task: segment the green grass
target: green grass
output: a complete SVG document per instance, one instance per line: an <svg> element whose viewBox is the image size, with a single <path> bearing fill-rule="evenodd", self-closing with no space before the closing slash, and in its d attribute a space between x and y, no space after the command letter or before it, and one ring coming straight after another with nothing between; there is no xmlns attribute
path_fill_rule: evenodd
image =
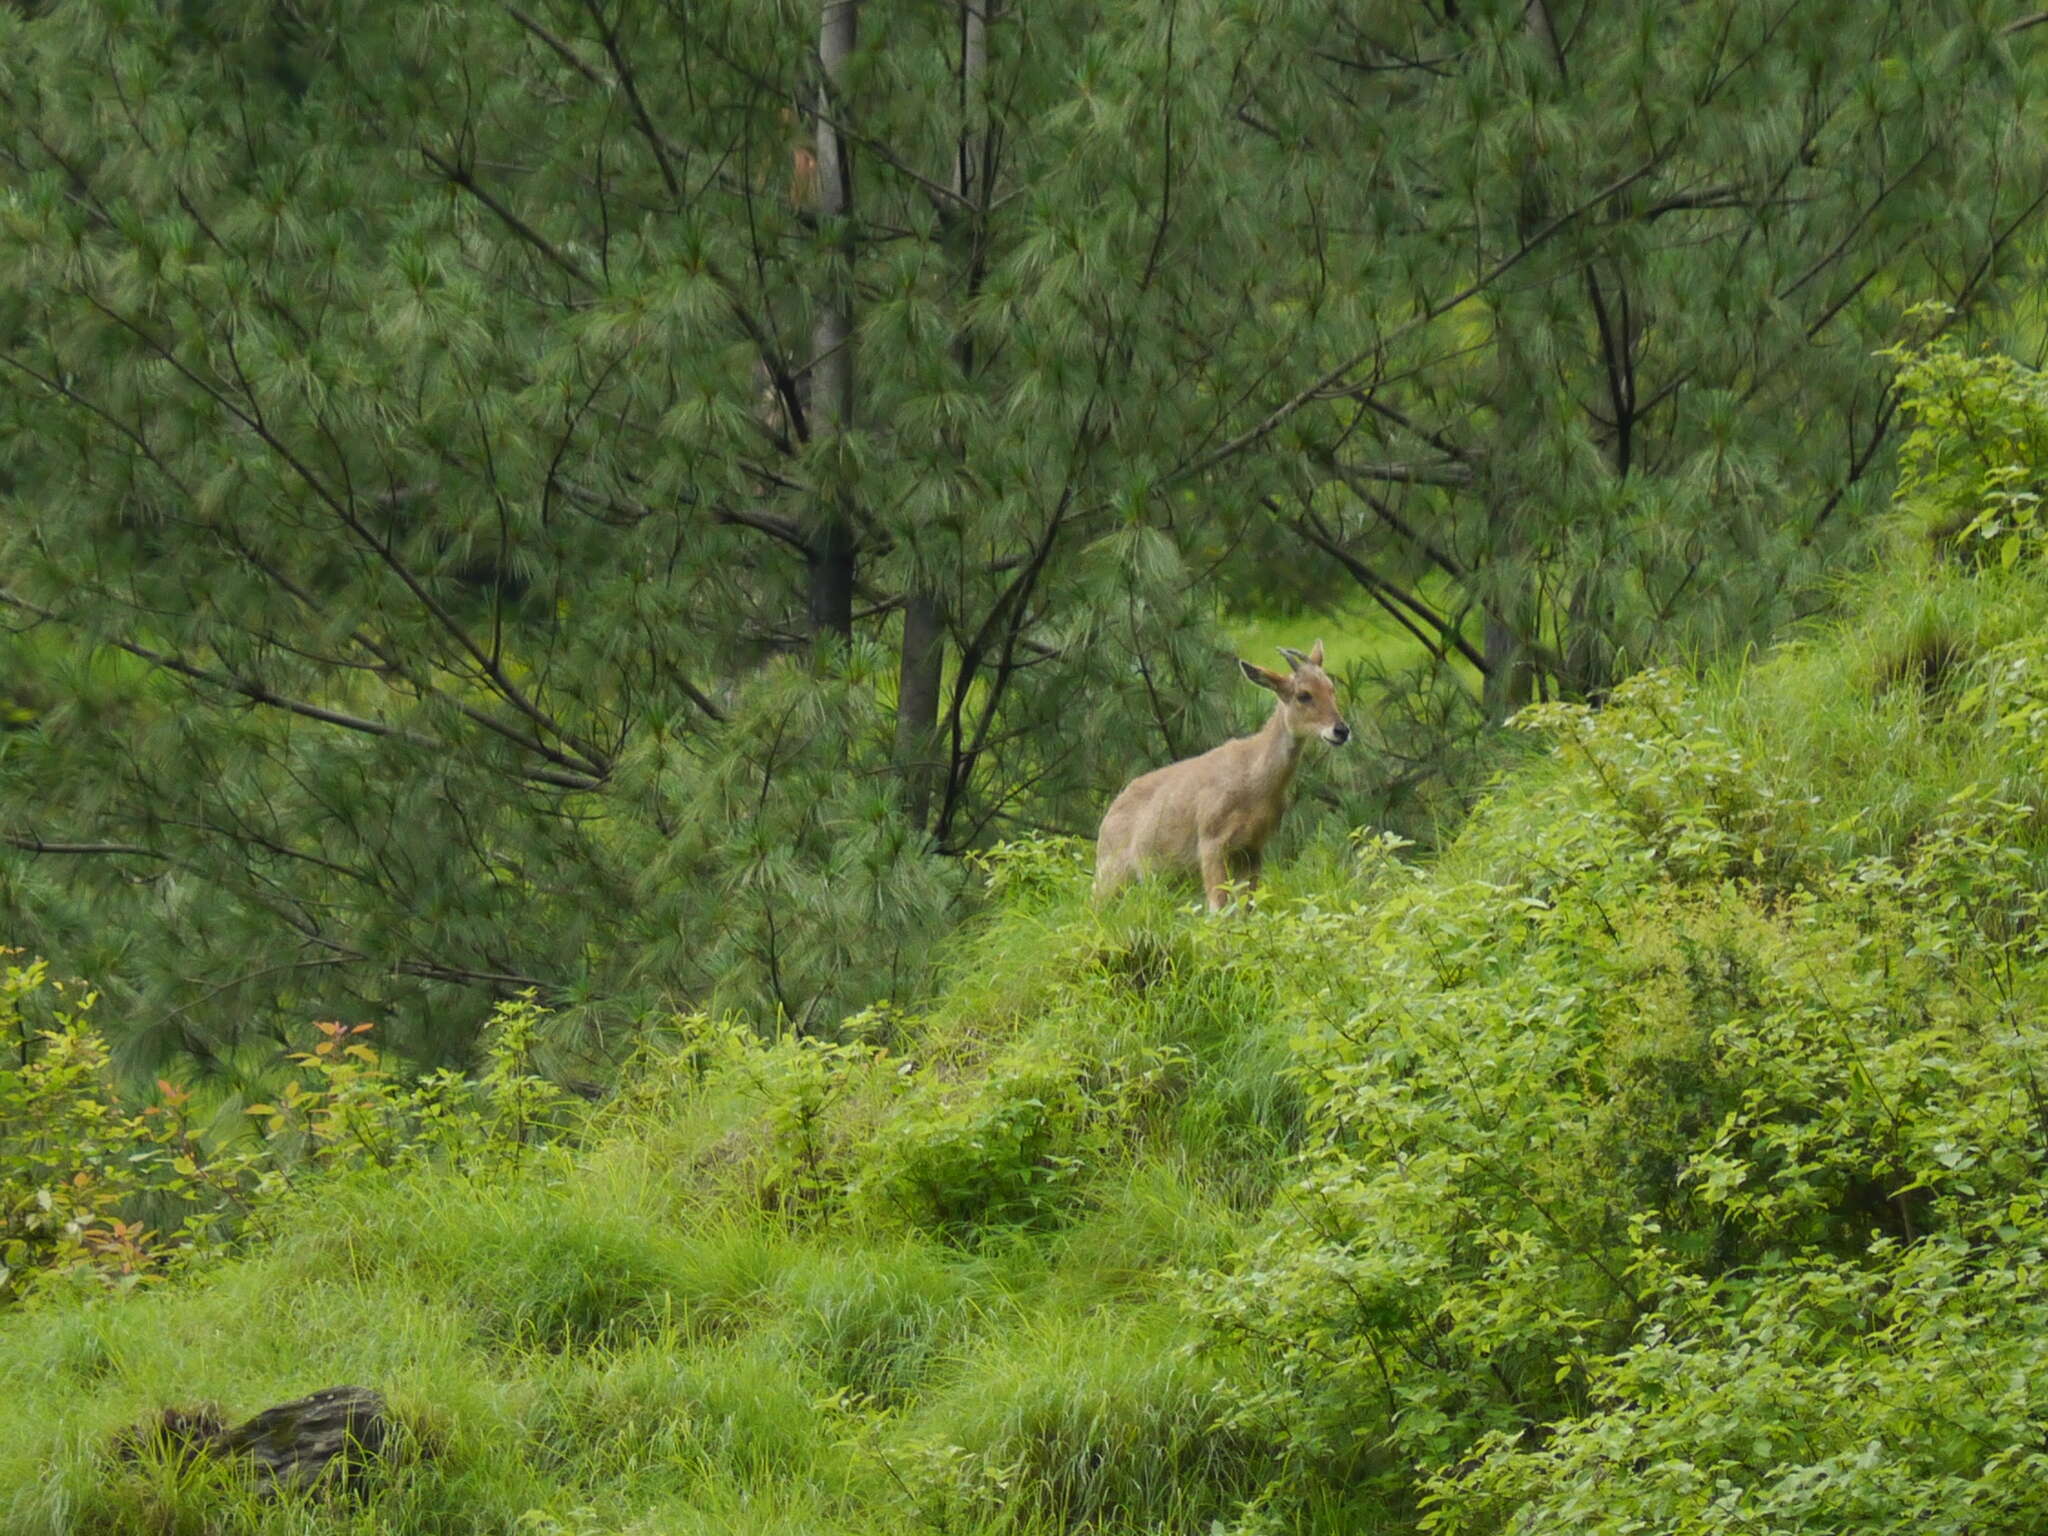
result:
<svg viewBox="0 0 2048 1536"><path fill-rule="evenodd" d="M667 1058L601 1116L585 1148L481 1178L438 1172L337 1177L272 1213L273 1238L250 1253L164 1288L113 1299L81 1290L0 1322L0 1532L121 1531L899 1530L927 1526L941 1507L1000 1530L1204 1528L1257 1480L1259 1457L1210 1423L1215 1367L1191 1358L1171 1278L1194 1259L1226 1253L1259 1203L1293 1122L1284 1046L1230 1026L1248 994L1199 963L1213 926L1164 897L1099 922L1075 902L1086 875L1074 864L1052 908L1004 910L963 953L948 1011L915 1028L931 1099L916 1114L943 1117L979 1085L1065 1055L1102 1009L1133 1002L1120 1026L1076 1058L1072 1113L1094 1115L1098 1095L1134 1111L1130 1125L1097 1125L1071 1144L1093 1163L1047 1193L1043 1217L982 1233L924 1230L883 1201L832 1211L761 1202L783 1144L763 1121L774 1095L753 1058L721 1078ZM387 1393L418 1445L362 1504L266 1503L221 1477L109 1461L112 1438L169 1406L213 1403L231 1421L320 1386L370 1384ZM892 1056L849 1072L828 1134L844 1157L901 1136L911 1117ZM1127 960L1152 932L1172 954L1158 975L1134 975ZM1108 1085L1128 1057L1172 1078L1129 1092Z"/></svg>

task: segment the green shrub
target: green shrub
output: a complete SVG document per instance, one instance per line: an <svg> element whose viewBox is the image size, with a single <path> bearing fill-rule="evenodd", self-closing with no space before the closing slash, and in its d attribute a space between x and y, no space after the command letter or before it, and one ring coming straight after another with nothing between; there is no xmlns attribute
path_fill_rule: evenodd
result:
<svg viewBox="0 0 2048 1536"><path fill-rule="evenodd" d="M1899 365L1895 381L1910 423L1901 446L1897 501L1904 514L1942 546L1959 551L1972 562L1990 559L2010 568L2048 529L2038 518L2048 474L2048 377L2004 354L1969 347L1951 332L1920 345L1900 344L1884 353ZM1918 315L1940 322L1949 318L1941 306L1923 306Z"/></svg>
<svg viewBox="0 0 2048 1536"><path fill-rule="evenodd" d="M311 1050L287 1055L300 1071L285 1081L275 1103L250 1104L244 1112L261 1120L275 1159L293 1164L332 1169L368 1165L391 1168L428 1159L457 1165L517 1160L526 1147L562 1134L568 1127L568 1096L534 1072L532 1063L545 1014L530 989L495 1006L482 1031L483 1065L473 1080L443 1069L410 1081L388 1065L365 1037L373 1026L323 1022L313 1026L319 1038Z"/></svg>
<svg viewBox="0 0 2048 1536"><path fill-rule="evenodd" d="M191 1093L168 1082L159 1082L157 1102L138 1108L124 1105L111 1068L109 1046L90 1020L97 996L87 988L50 978L41 960L0 969L0 1034L14 1039L10 1060L0 1060L0 1307L63 1275L122 1289L162 1277L170 1263L212 1249L220 1239L222 1219L244 1211L268 1181L255 1161L233 1150L221 1154L205 1147L190 1117Z"/></svg>
<svg viewBox="0 0 2048 1536"><path fill-rule="evenodd" d="M1491 1462L1534 1476L1552 1460L1525 1448L1567 1426L1658 1412L1652 1403L1615 1396L1618 1358L1670 1359L1669 1341L1706 1319L1740 1353L1744 1310L1787 1273L1861 1277L1922 1245L2000 1229L1996 1213L2030 1201L2048 1162L2033 999L2048 992L2033 811L1984 792L1953 795L1899 850L1842 859L1812 837L1813 809L1779 765L1743 750L1708 705L1667 676L1624 687L1601 713L1552 706L1524 719L1558 739L1558 772L1483 808L1442 867L1345 917L1355 961L1300 1044L1313 1144L1257 1242L1193 1290L1211 1345L1231 1364L1231 1423L1285 1451L1287 1499L1301 1503L1339 1487L1374 1489L1387 1519L1420 1514L1414 1468L1481 1468L1435 1484L1439 1519L1522 1520ZM1584 1505L1597 1474L1589 1461L1548 1507L1552 1525L1586 1528L1580 1508L1638 1509L1625 1497ZM1760 1441L1796 1441L1804 1413L1792 1395L1751 1418ZM1861 1321L1824 1335L1852 1354L1872 1335ZM1640 1528L1692 1528L1651 1515Z"/></svg>
<svg viewBox="0 0 2048 1536"><path fill-rule="evenodd" d="M11 1060L0 1061L0 1306L66 1276L123 1288L162 1278L173 1265L216 1252L301 1174L364 1167L504 1165L568 1128L567 1097L529 1069L542 1012L528 996L499 1005L486 1029L484 1067L473 1080L440 1071L409 1084L386 1065L365 1037L369 1025L318 1024L315 1046L287 1057L293 1067L274 1103L252 1104L245 1113L261 1122L261 1139L207 1133L196 1114L194 1090L159 1078L153 1102L134 1106L115 1077L108 1042L90 1019L97 995L79 984L53 980L39 961L0 970L0 1032L16 1041Z"/></svg>
<svg viewBox="0 0 2048 1536"><path fill-rule="evenodd" d="M1068 1220L1088 1198L1089 1185L1123 1144L1137 1105L1158 1089L1174 1068L1172 1053L1136 1051L1109 1058L1080 1045L1027 1042L1001 1055L970 1083L954 1083L938 1072L924 1073L873 1138L853 1186L853 1197L869 1210L961 1243L1003 1229L1042 1230Z"/></svg>
<svg viewBox="0 0 2048 1536"><path fill-rule="evenodd" d="M2048 1457L2040 1443L2048 1402L2048 1314L2037 1281L2048 1243L2039 1196L2005 1202L1995 1228L1906 1242L1883 1238L1850 1261L1787 1254L1745 1276L1706 1284L1669 1275L1628 1348L1591 1366L1589 1410L1540 1436L1495 1438L1431 1481L1425 1529L1446 1534L1560 1528L1606 1536L1657 1529L1726 1536L1770 1530L1886 1536L2042 1529L2048 1522Z"/></svg>

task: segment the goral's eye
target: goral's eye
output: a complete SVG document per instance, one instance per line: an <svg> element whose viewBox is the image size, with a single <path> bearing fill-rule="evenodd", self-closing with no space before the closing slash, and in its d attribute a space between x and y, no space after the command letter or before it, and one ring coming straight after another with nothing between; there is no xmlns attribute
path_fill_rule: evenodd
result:
<svg viewBox="0 0 2048 1536"><path fill-rule="evenodd" d="M1297 694L1297 702L1305 704L1312 702L1312 695L1308 692L1304 691Z"/></svg>

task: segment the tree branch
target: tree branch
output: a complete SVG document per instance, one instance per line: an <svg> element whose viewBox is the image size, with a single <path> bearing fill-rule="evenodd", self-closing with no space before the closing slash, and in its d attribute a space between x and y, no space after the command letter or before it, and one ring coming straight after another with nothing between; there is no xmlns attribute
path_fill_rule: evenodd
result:
<svg viewBox="0 0 2048 1536"><path fill-rule="evenodd" d="M601 89L611 90L617 82L608 78L574 52L568 44L518 7L509 4L504 7L508 15L586 79Z"/></svg>
<svg viewBox="0 0 2048 1536"><path fill-rule="evenodd" d="M156 850L136 845L116 843L67 843L47 841L39 837L14 834L0 834L0 843L24 852L40 855L121 855L166 859L170 856Z"/></svg>
<svg viewBox="0 0 2048 1536"><path fill-rule="evenodd" d="M1383 609L1426 647L1436 660L1442 663L1447 648L1454 649L1483 677L1490 672L1483 655L1464 638L1455 625L1427 605L1383 577L1341 547L1311 512L1291 520L1299 534L1339 562ZM1410 613L1430 625L1437 632L1435 638L1423 632Z"/></svg>
<svg viewBox="0 0 2048 1536"><path fill-rule="evenodd" d="M585 9L600 31L602 43L643 137L654 157L671 198L680 202L682 195L681 182L672 164L664 140L655 125L638 89L635 77L618 44L616 27L605 20L598 0L585 0Z"/></svg>
<svg viewBox="0 0 2048 1536"><path fill-rule="evenodd" d="M587 288L598 290L601 285L572 258L562 252L508 206L478 183L469 169L445 159L423 143L420 148L421 156L453 185L473 196L487 208L509 229L566 274Z"/></svg>
<svg viewBox="0 0 2048 1536"><path fill-rule="evenodd" d="M1665 156L1660 152L1639 168L1613 182L1578 205L1555 218L1525 240L1514 252L1490 265L1478 278L1448 297L1426 306L1416 315L1307 385L1252 427L1201 458L1170 472L1164 479L1168 484L1203 473L1264 439L1304 407L1328 393L1356 369L1381 354L1396 341L1454 309L1480 293L1585 214L1653 172Z"/></svg>
<svg viewBox="0 0 2048 1536"><path fill-rule="evenodd" d="M1385 462L1380 464L1343 465L1343 474L1348 479L1390 483L1456 487L1469 486L1473 480L1473 472L1468 465L1456 462L1436 463Z"/></svg>
<svg viewBox="0 0 2048 1536"><path fill-rule="evenodd" d="M445 755L450 751L446 743L372 718L352 714L280 694L262 684L195 665L176 656L131 641L109 637L102 642L183 677L298 716L365 734L394 739L428 752ZM567 789L588 790L601 788L605 779L591 774L540 769L523 770L521 777ZM46 621L69 624L70 620L0 589L0 604Z"/></svg>
<svg viewBox="0 0 2048 1536"><path fill-rule="evenodd" d="M1004 648L1005 659L1014 649L1031 592L1050 555L1070 507L1072 492L1064 492L1027 561L1000 595L970 641L962 646L948 711L947 731L952 747L941 808L933 825L933 837L943 848L980 754L986 749L987 731L1008 680L1009 670L1006 664L988 688L971 743L964 738L963 723L965 708L983 659L995 641L997 629L1008 621Z"/></svg>
<svg viewBox="0 0 2048 1536"><path fill-rule="evenodd" d="M1381 498L1371 493L1353 479L1350 467L1330 456L1321 461L1328 470L1333 473L1388 526L1409 542L1447 575L1462 582L1471 574L1467 567L1412 526Z"/></svg>

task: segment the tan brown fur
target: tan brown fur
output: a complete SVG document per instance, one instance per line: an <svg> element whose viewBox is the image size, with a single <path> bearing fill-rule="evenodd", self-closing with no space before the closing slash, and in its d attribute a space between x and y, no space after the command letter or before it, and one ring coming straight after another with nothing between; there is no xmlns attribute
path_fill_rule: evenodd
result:
<svg viewBox="0 0 2048 1536"><path fill-rule="evenodd" d="M1316 736L1341 746L1351 734L1337 709L1333 684L1322 668L1323 648L1319 639L1309 654L1282 649L1292 670L1284 676L1239 660L1244 676L1278 695L1274 712L1260 731L1138 777L1117 796L1104 816L1098 836L1095 896L1102 899L1132 879L1158 870L1198 873L1211 911L1223 910L1233 876L1250 889L1258 884L1264 848L1285 815L1287 796L1305 741Z"/></svg>

